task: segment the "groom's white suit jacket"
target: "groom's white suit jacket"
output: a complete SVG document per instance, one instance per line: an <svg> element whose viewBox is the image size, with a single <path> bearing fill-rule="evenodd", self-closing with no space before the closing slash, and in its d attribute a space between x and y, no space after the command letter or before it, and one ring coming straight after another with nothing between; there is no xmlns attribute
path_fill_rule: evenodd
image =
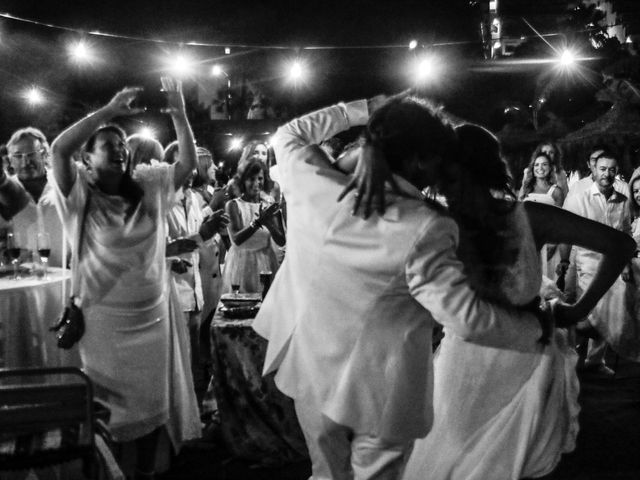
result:
<svg viewBox="0 0 640 480"><path fill-rule="evenodd" d="M328 156L317 144L352 126L365 124L368 118L366 101L334 106L306 115L281 127L273 139L282 190L288 207L287 251L284 261L254 323L254 329L269 341L263 373L278 369L275 379L279 389L299 402L312 395L326 416L338 423L351 427L356 434L369 434L400 441L425 436L432 423L432 383L431 339L434 318L453 332L467 340L488 345L530 350L542 332L534 315L495 307L479 298L469 287L455 254L458 238L457 225L449 218L426 204L417 189L398 177L404 196L387 194L392 201L382 216L374 214L367 221L351 214L353 203L349 197L338 204L336 200L349 178L331 167Z"/></svg>

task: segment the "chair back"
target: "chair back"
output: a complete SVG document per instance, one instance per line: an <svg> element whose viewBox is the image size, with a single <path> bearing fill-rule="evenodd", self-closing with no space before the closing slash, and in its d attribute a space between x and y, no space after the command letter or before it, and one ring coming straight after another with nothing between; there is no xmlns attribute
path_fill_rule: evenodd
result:
<svg viewBox="0 0 640 480"><path fill-rule="evenodd" d="M0 470L7 470L33 468L65 462L77 458L89 459L95 452L93 391L91 381L80 369L72 367L53 368L0 369Z"/></svg>

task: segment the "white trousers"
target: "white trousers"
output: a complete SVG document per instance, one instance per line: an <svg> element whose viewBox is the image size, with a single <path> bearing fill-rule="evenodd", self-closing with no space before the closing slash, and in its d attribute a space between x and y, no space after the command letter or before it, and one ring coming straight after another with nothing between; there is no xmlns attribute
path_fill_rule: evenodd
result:
<svg viewBox="0 0 640 480"><path fill-rule="evenodd" d="M294 400L298 419L304 434L312 463L312 480L398 480L413 446L413 440L403 443L395 443L365 434L356 434L349 428L338 424L322 414L313 400L307 398Z"/></svg>

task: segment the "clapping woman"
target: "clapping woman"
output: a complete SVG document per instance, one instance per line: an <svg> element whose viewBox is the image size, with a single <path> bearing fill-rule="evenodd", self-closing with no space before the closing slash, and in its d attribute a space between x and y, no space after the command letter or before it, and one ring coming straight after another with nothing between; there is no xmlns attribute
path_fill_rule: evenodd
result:
<svg viewBox="0 0 640 480"><path fill-rule="evenodd" d="M226 259L223 275L223 293L232 291L232 286L237 285L242 292L257 292L261 290L259 275L261 271L277 272L278 264L275 251L272 246L271 239L279 246L285 245L285 236L279 206L264 191L267 174L265 164L258 160L253 160L246 165L239 178L238 185L241 191L240 197L229 201L226 206L230 221L228 229L232 244Z"/></svg>
<svg viewBox="0 0 640 480"><path fill-rule="evenodd" d="M181 186L195 167L196 155L193 137L186 115L181 84L170 78L162 78L162 85L168 96L168 106L183 153L175 165L155 163L138 165L131 174L127 171L128 153L124 132L115 125L106 123L117 117L142 113L131 105L140 88L126 88L117 93L108 104L64 130L52 144L53 174L57 206L69 238L83 237L73 252L77 301L84 311L86 331L79 344L83 367L94 383L96 396L106 403L111 411L109 426L115 442L135 441L137 453L136 478L153 478L154 459L159 429L166 425L170 434L178 431L171 426L188 424L191 419L171 417L171 412L182 411L174 405L182 399L171 388L175 380L169 353L169 325L165 281L166 215L171 206L176 186ZM71 158L84 145L85 165L76 165ZM174 443L183 439L173 436Z"/></svg>

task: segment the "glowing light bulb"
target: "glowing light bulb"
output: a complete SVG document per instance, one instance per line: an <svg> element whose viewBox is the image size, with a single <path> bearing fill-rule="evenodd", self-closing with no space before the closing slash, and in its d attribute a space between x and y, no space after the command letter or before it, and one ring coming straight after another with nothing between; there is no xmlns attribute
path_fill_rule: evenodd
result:
<svg viewBox="0 0 640 480"><path fill-rule="evenodd" d="M415 40L411 40L409 44L409 48L410 50L414 50L418 46L418 42Z"/></svg>
<svg viewBox="0 0 640 480"><path fill-rule="evenodd" d="M232 150L238 150L242 148L242 142L243 144L242 138L236 137L235 137L231 139L229 149Z"/></svg>
<svg viewBox="0 0 640 480"><path fill-rule="evenodd" d="M560 64L566 67L570 67L574 65L576 60L576 57L574 53L569 50L564 50L560 57L559 62L560 60Z"/></svg>
<svg viewBox="0 0 640 480"><path fill-rule="evenodd" d="M24 92L23 96L29 105L33 106L41 104L45 102L45 98L42 92L39 88L34 86L28 89Z"/></svg>
<svg viewBox="0 0 640 480"><path fill-rule="evenodd" d="M294 81L298 81L302 79L305 73L304 68L300 62L298 61L294 61L291 65L289 71L289 77Z"/></svg>
<svg viewBox="0 0 640 480"><path fill-rule="evenodd" d="M83 41L79 41L69 46L69 52L72 59L78 63L86 63L92 61L94 58L93 52L87 43Z"/></svg>
<svg viewBox="0 0 640 480"><path fill-rule="evenodd" d="M179 53L174 56L167 61L169 69L172 73L178 77L183 77L189 75L193 70L194 63L192 59L185 54Z"/></svg>
<svg viewBox="0 0 640 480"><path fill-rule="evenodd" d="M223 74L224 72L221 66L216 64L216 65L213 66L211 71L212 75L217 76L219 76Z"/></svg>
<svg viewBox="0 0 640 480"><path fill-rule="evenodd" d="M145 126L140 129L138 133L143 137L149 139L156 139L156 133L154 129L148 126Z"/></svg>
<svg viewBox="0 0 640 480"><path fill-rule="evenodd" d="M417 82L422 83L430 82L438 78L442 70L442 66L440 61L435 55L431 55L418 59L414 65L414 75Z"/></svg>

